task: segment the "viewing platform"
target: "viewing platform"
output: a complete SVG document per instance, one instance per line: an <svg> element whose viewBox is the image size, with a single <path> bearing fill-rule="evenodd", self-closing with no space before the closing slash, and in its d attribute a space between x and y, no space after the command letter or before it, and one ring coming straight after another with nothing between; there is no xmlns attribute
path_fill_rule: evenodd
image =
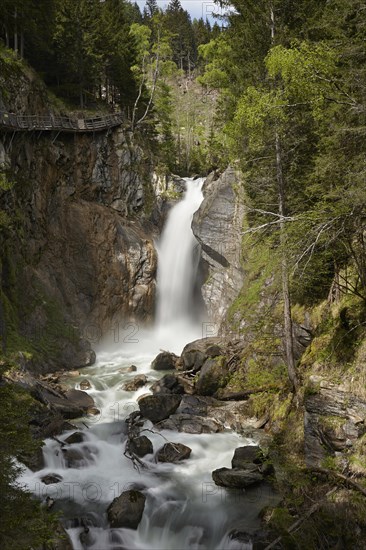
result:
<svg viewBox="0 0 366 550"><path fill-rule="evenodd" d="M18 115L10 112L0 111L0 131L52 131L74 133L87 133L105 131L111 128L121 125L123 121L123 117L122 113L118 113L98 116L90 118L76 118L64 116L51 115Z"/></svg>

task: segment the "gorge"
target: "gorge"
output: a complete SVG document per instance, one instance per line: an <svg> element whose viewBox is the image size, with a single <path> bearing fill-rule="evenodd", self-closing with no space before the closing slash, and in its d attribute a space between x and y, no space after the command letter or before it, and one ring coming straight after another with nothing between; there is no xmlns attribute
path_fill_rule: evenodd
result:
<svg viewBox="0 0 366 550"><path fill-rule="evenodd" d="M137 469L125 451L128 438L125 420L127 415L139 410L138 400L147 393L150 383L159 380L159 371L150 370L150 364L161 348L180 353L187 342L202 336L202 325L191 315L193 300L193 289L197 264L197 245L190 228L192 217L203 198L200 189L204 179L186 181L187 189L185 197L169 213L165 231L158 246L160 267L158 274L158 313L156 325L150 329L138 328L130 338L110 344L98 351L96 364L80 371L78 376L64 380L71 387L79 389L89 383L88 394L92 396L100 413L75 425L80 431L67 431L56 439L47 439L43 450L45 467L34 473L27 469L21 479L36 496L55 501L55 507L62 509L66 528L75 550L86 548L105 549L123 547L142 549L221 548L236 549L240 544L228 536L234 528L251 532L258 524L257 514L264 505L275 501L268 486L265 491L253 490L247 494L237 489L226 495L213 483L210 470L229 465L236 447L253 442L233 433L199 434L187 429L180 433L152 426L149 422L141 428L141 434L147 435L153 446L144 458L139 460ZM146 498L142 521L137 530L109 528L105 510L113 499L128 490L142 491ZM156 462L156 453L167 441L188 446L193 451L189 458L176 464ZM142 375L146 377L132 393L123 388ZM137 368L131 373L127 373L132 362Z"/></svg>
<svg viewBox="0 0 366 550"><path fill-rule="evenodd" d="M222 27L201 19L192 21L178 0L163 8L154 0L147 0L143 13L128 0L4 0L0 8L0 547L6 550L199 550L342 549L363 550L366 533L366 218L364 114L366 110L363 6L356 0L279 2L232 0Z"/></svg>

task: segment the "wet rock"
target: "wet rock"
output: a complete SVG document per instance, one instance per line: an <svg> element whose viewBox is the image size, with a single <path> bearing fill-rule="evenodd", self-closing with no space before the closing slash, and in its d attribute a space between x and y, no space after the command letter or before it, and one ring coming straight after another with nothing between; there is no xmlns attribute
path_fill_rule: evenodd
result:
<svg viewBox="0 0 366 550"><path fill-rule="evenodd" d="M62 449L62 451L66 464L66 466L70 468L79 467L81 462L84 461L84 456L81 450L75 449Z"/></svg>
<svg viewBox="0 0 366 550"><path fill-rule="evenodd" d="M138 437L131 439L129 443L129 449L135 454L139 457L143 457L148 454L153 454L153 445L149 438L143 435Z"/></svg>
<svg viewBox="0 0 366 550"><path fill-rule="evenodd" d="M218 357L206 359L200 371L199 377L196 383L196 392L201 395L206 395L210 396L214 395L217 390L225 385L228 372L227 370L225 358L222 356L218 356Z"/></svg>
<svg viewBox="0 0 366 550"><path fill-rule="evenodd" d="M35 472L40 470L44 468L45 464L44 462L43 453L41 448L38 448L36 451L31 454L24 454L20 457L20 461L26 465L31 471Z"/></svg>
<svg viewBox="0 0 366 550"><path fill-rule="evenodd" d="M119 497L115 498L107 510L108 520L112 528L127 528L136 530L142 518L145 505L146 497L140 492L136 490L130 490L122 493Z"/></svg>
<svg viewBox="0 0 366 550"><path fill-rule="evenodd" d="M76 370L71 370L73 371L69 371L63 375L65 375L65 376L73 378L76 377L80 376L80 372Z"/></svg>
<svg viewBox="0 0 366 550"><path fill-rule="evenodd" d="M184 395L178 408L176 412L178 414L182 413L183 414L199 415L202 416L207 415L208 407L217 405L219 403L213 398L208 396L190 395Z"/></svg>
<svg viewBox="0 0 366 550"><path fill-rule="evenodd" d="M83 546L83 548L92 546L96 541L96 539L93 535L88 526L84 526L84 530L80 533L79 538L79 539Z"/></svg>
<svg viewBox="0 0 366 550"><path fill-rule="evenodd" d="M148 380L146 376L144 374L140 374L140 375L135 376L132 380L123 384L122 389L126 391L136 391L142 387L147 384Z"/></svg>
<svg viewBox="0 0 366 550"><path fill-rule="evenodd" d="M253 533L249 533L237 529L233 529L229 534L229 538L232 540L237 541L243 545L242 548L249 548L249 547L253 550L265 550L269 545L276 537L275 533L271 536L269 532L261 531L257 531Z"/></svg>
<svg viewBox="0 0 366 550"><path fill-rule="evenodd" d="M150 389L155 394L167 393L170 394L184 394L184 387L180 382L177 376L172 374L167 374L153 384Z"/></svg>
<svg viewBox="0 0 366 550"><path fill-rule="evenodd" d="M35 439L41 439L43 440L50 437L56 436L64 432L73 428L74 426L66 421L59 413L56 413L49 409L43 408L40 410L36 411L30 420L29 424L32 435Z"/></svg>
<svg viewBox="0 0 366 550"><path fill-rule="evenodd" d="M171 370L175 369L176 363L179 357L172 353L165 351L163 351L154 359L151 365L152 370L162 371L167 370Z"/></svg>
<svg viewBox="0 0 366 550"><path fill-rule="evenodd" d="M85 434L82 432L75 432L69 436L65 439L65 443L70 444L82 443L85 439Z"/></svg>
<svg viewBox="0 0 366 550"><path fill-rule="evenodd" d="M215 421L214 419L196 415L186 414L173 414L167 419L159 423L159 429L165 429L172 430L184 433L196 434L207 433L218 433L224 431L223 425Z"/></svg>
<svg viewBox="0 0 366 550"><path fill-rule="evenodd" d="M258 472L254 465L253 468L249 468L245 470L237 469L220 468L212 472L212 477L215 484L220 486L234 488L246 488L259 483L263 481L264 478L262 474Z"/></svg>
<svg viewBox="0 0 366 550"><path fill-rule="evenodd" d="M47 547L50 550L73 550L73 546L67 533L63 526L59 523L54 533L52 534L54 535L53 540Z"/></svg>
<svg viewBox="0 0 366 550"><path fill-rule="evenodd" d="M93 398L83 391L72 389L63 394L47 387L41 387L38 385L35 390L37 399L49 406L52 410L57 412L65 418L78 418L87 412L88 408L94 406L94 402Z"/></svg>
<svg viewBox="0 0 366 550"><path fill-rule="evenodd" d="M98 408L94 407L89 407L86 412L88 416L97 416L101 414L101 412Z"/></svg>
<svg viewBox="0 0 366 550"><path fill-rule="evenodd" d="M164 445L157 453L156 457L158 462L165 462L174 463L189 458L192 450L187 446L183 444L179 443L175 443L169 442Z"/></svg>
<svg viewBox="0 0 366 550"><path fill-rule="evenodd" d="M71 403L75 406L86 411L90 407L94 406L94 399L85 392L76 389L72 389L65 393L65 398Z"/></svg>
<svg viewBox="0 0 366 550"><path fill-rule="evenodd" d="M80 386L80 390L87 390L91 388L91 383L86 379L85 379L81 381L79 385Z"/></svg>
<svg viewBox="0 0 366 550"><path fill-rule="evenodd" d="M215 357L222 354L221 348L219 346L219 339L216 337L211 337L194 341L186 345L183 350L181 357L182 367L184 370L188 370L194 373L198 372L209 357Z"/></svg>
<svg viewBox="0 0 366 550"><path fill-rule="evenodd" d="M137 371L137 367L134 365L132 365L128 367L123 367L119 369L118 368L118 372L123 374L126 373L136 372Z"/></svg>
<svg viewBox="0 0 366 550"><path fill-rule="evenodd" d="M232 460L232 468L242 468L245 464L249 463L253 463L259 465L263 463L264 459L262 450L257 446L243 446L235 449L234 456Z"/></svg>
<svg viewBox="0 0 366 550"><path fill-rule="evenodd" d="M247 401L227 402L221 402L216 400L212 406L208 406L207 415L215 420L227 428L237 431L240 433L246 428L253 427L257 420L257 419L250 416L250 409Z"/></svg>
<svg viewBox="0 0 366 550"><path fill-rule="evenodd" d="M182 387L185 394L193 395L195 392L194 382L193 378L186 376L183 374L178 374L177 373L176 378L178 382Z"/></svg>
<svg viewBox="0 0 366 550"><path fill-rule="evenodd" d="M54 484L61 482L63 478L60 475L56 474L47 474L47 475L42 477L41 480L43 483L47 485Z"/></svg>
<svg viewBox="0 0 366 550"><path fill-rule="evenodd" d="M76 366L85 367L91 366L95 364L96 358L96 354L94 350L90 349L86 349L81 351L77 354L75 358Z"/></svg>
<svg viewBox="0 0 366 550"><path fill-rule="evenodd" d="M173 394L160 394L156 395L149 395L138 401L141 413L143 417L155 423L159 422L167 418L176 411L181 401L181 396Z"/></svg>

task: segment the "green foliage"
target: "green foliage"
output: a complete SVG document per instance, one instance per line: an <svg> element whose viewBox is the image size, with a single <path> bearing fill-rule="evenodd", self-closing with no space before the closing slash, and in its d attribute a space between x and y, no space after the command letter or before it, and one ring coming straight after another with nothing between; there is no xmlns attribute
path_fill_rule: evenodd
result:
<svg viewBox="0 0 366 550"><path fill-rule="evenodd" d="M1 384L0 389L1 412L0 417L0 434L2 445L0 456L0 466L2 474L0 478L0 489L2 501L2 512L0 518L0 533L1 547L5 550L16 550L20 548L35 548L52 541L56 524L56 516L48 513L24 488L19 485L16 480L21 470L13 460L14 456L21 460L22 456L32 454L39 448L39 444L32 439L29 431L28 420L36 404L27 392L11 384ZM7 367L2 363L1 370Z"/></svg>

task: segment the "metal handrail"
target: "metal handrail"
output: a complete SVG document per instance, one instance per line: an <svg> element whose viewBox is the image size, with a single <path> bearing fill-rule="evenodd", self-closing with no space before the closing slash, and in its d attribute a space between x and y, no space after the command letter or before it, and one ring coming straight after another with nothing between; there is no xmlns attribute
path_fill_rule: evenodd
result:
<svg viewBox="0 0 366 550"><path fill-rule="evenodd" d="M0 128L16 131L29 130L52 131L85 132L100 131L108 129L122 124L123 120L122 113L103 115L91 118L74 118L50 114L48 115L19 115L5 111L0 111Z"/></svg>

